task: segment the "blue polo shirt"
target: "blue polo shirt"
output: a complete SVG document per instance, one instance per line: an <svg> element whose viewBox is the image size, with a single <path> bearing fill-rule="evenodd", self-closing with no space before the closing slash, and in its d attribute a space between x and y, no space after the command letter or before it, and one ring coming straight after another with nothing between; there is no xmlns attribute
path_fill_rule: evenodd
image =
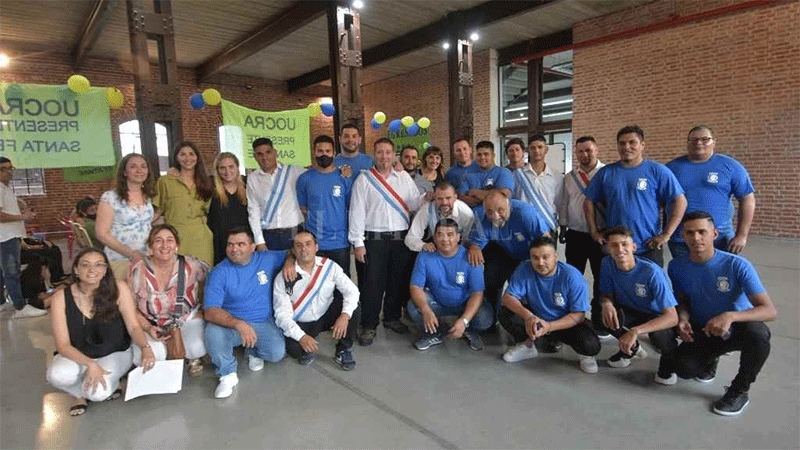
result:
<svg viewBox="0 0 800 450"><path fill-rule="evenodd" d="M463 306L468 300L471 294L484 291L484 271L483 266L473 266L468 263L467 250L460 246L458 252L453 257L445 257L438 252L420 252L417 256L412 275L410 284L421 288L427 288L437 303L449 307Z"/></svg>
<svg viewBox="0 0 800 450"><path fill-rule="evenodd" d="M734 237L735 233L732 223L731 195L740 199L755 191L748 173L744 167L736 160L728 156L714 153L707 161L701 162L690 161L687 156L678 157L666 165L675 175L681 186L685 190L688 204L686 212L705 211L711 215L720 233L720 237L730 239ZM684 242L681 232L682 224L671 237L673 241Z"/></svg>
<svg viewBox="0 0 800 450"><path fill-rule="evenodd" d="M677 303L668 279L662 268L647 259L635 257L635 267L627 272L620 270L609 255L602 259L600 274L599 289L600 294L612 295L614 304L623 306L654 315L661 315L664 309L676 306Z"/></svg>
<svg viewBox="0 0 800 450"><path fill-rule="evenodd" d="M457 163L452 165L448 170L444 178L455 188L456 192L461 192L460 190L464 179L467 174L472 172L478 170L477 163L473 161L471 164L465 167Z"/></svg>
<svg viewBox="0 0 800 450"><path fill-rule="evenodd" d="M500 228L495 228L486 215L483 205L479 205L474 210L476 220L468 242L478 245L482 249L491 241L496 242L510 256L519 261L528 260L530 243L535 239L540 237L549 231L549 227L546 221L531 204L515 199L510 199L511 213L508 221Z"/></svg>
<svg viewBox="0 0 800 450"><path fill-rule="evenodd" d="M352 174L349 178L352 183L356 177L360 174L362 170L366 170L371 169L374 165L374 160L373 156L362 152L360 152L353 158L344 156L340 153L334 157L334 164L338 167L345 165L351 166Z"/></svg>
<svg viewBox="0 0 800 450"><path fill-rule="evenodd" d="M690 324L704 326L710 319L728 311L742 311L754 308L748 297L767 292L764 287L753 265L743 257L715 249L715 255L707 262L698 264L691 261L687 255L671 260L668 266L668 272L676 293L684 295L689 301L690 309Z"/></svg>
<svg viewBox="0 0 800 450"><path fill-rule="evenodd" d="M272 295L274 278L283 265L287 251L261 251L254 252L248 264L244 265L233 264L227 257L211 271L206 282L204 294L204 308L218 307L224 309L237 319L252 323L262 323L273 317L273 306Z"/></svg>
<svg viewBox="0 0 800 450"><path fill-rule="evenodd" d="M605 222L608 227L623 225L633 231L633 239L638 247L637 253L644 253L650 250L642 244L643 242L661 233L660 206L667 204L684 192L674 174L662 164L649 160L645 160L636 167L626 168L617 162L602 167L592 179L584 192L589 201L602 203L606 210Z"/></svg>
<svg viewBox="0 0 800 450"><path fill-rule="evenodd" d="M343 176L338 169L328 173L323 173L312 167L301 175L297 181L296 188L298 205L307 209L307 217L304 227L316 236L321 251L349 248L348 233L348 209L352 183L351 179Z"/></svg>
<svg viewBox="0 0 800 450"><path fill-rule="evenodd" d="M500 189L502 188L509 189L513 194L515 185L512 173L507 169L503 167L495 166L487 170L483 170L476 166L476 169L464 175L463 181L458 192L462 194L466 193L471 189L489 189L493 188Z"/></svg>
<svg viewBox="0 0 800 450"><path fill-rule="evenodd" d="M549 321L557 320L572 312L586 312L589 308L588 291L587 284L582 274L572 266L561 262L557 262L555 274L545 277L536 272L529 261L523 261L517 268L510 278L505 293L517 299L537 316L544 320Z"/></svg>

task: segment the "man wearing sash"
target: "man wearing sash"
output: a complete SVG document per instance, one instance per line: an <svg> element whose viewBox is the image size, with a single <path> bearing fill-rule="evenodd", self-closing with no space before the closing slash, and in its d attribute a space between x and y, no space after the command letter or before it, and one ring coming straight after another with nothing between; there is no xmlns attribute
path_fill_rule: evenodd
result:
<svg viewBox="0 0 800 450"><path fill-rule="evenodd" d="M352 171L348 177L352 183L363 170L368 170L374 166L374 160L372 156L360 151L361 139L358 128L354 124L348 123L341 127L340 139L341 151L334 159L334 165L341 169L347 167Z"/></svg>
<svg viewBox="0 0 800 450"><path fill-rule="evenodd" d="M301 232L295 236L292 249L296 259L295 268L297 279L291 283L285 282L282 276L278 275L274 283L273 297L276 323L282 329L285 336L287 353L301 364L306 365L312 362L318 349L318 342L316 338L321 332L331 329L333 338L337 340L335 360L344 371L354 370L356 364L351 352L352 345L357 333L358 319L358 304L359 290L344 272L340 265L328 258L316 256L319 249L315 236L308 232ZM338 305L334 303L334 289L343 294L343 302Z"/></svg>
<svg viewBox="0 0 800 450"><path fill-rule="evenodd" d="M292 236L302 230L303 216L297 201L296 190L296 181L305 170L297 166L280 164L277 160L277 153L269 138L258 138L253 143L254 156L260 167L247 177L247 207L250 226L254 236L257 250L286 250L290 248Z"/></svg>
<svg viewBox="0 0 800 450"><path fill-rule="evenodd" d="M384 327L399 333L407 333L408 327L400 321L403 306L409 297L409 278L413 263L413 255L403 242L410 224L410 214L419 208L423 199L411 177L404 171L394 171L392 165L395 157L394 143L385 137L375 141L374 147L376 164L373 169L362 171L353 185L349 215L349 241L353 244L356 262L365 263L364 280L359 282L361 293L362 316L361 320L362 330L359 340L360 345L371 345L375 337L375 331L379 322L382 305L384 316Z"/></svg>
<svg viewBox="0 0 800 450"><path fill-rule="evenodd" d="M610 336L602 326L602 314L598 289L600 277L600 266L604 253L599 243L592 238L589 227L586 221L583 209L584 196L583 191L597 172L604 164L598 160L598 150L595 139L590 136L584 136L577 139L574 151L575 159L579 161L579 166L565 175L560 201L557 205L559 222L561 229L560 238L566 242L565 254L567 263L584 273L588 259L593 278L593 286L591 304L591 320L600 338L606 338ZM599 229L605 228L601 217L596 216L596 223Z"/></svg>
<svg viewBox="0 0 800 450"><path fill-rule="evenodd" d="M553 171L546 163L546 157L548 149L544 135L536 135L531 138L528 149L529 163L514 171L515 190L514 197L534 205L547 222L555 239L558 229L556 204L560 202L561 188L563 181L563 174Z"/></svg>
<svg viewBox="0 0 800 450"><path fill-rule="evenodd" d="M425 203L414 217L412 224L405 238L405 244L411 251L416 252L424 251L433 253L436 249L433 239L436 225L441 219L448 218L453 219L457 223L463 240L467 238L471 232L474 216L472 209L462 201L457 199L455 190L451 184L444 180L434 187L434 200Z"/></svg>
<svg viewBox="0 0 800 450"><path fill-rule="evenodd" d="M488 141L480 141L476 147L476 155L477 169L474 170L464 175L464 180L459 190L459 198L470 206L475 207L482 203L489 191L493 189L500 190L510 197L514 190L514 182L512 174L508 169L495 165L495 161L494 144Z"/></svg>
<svg viewBox="0 0 800 450"><path fill-rule="evenodd" d="M477 164L473 161L472 150L469 140L463 137L453 142L453 152L457 163L452 164L445 175L445 179L459 192L463 181L466 174L470 173L477 170Z"/></svg>

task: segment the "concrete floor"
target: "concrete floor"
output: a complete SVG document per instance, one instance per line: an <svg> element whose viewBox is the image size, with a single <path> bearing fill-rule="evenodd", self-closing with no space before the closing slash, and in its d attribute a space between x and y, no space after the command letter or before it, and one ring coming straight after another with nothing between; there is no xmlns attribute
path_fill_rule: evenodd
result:
<svg viewBox="0 0 800 450"><path fill-rule="evenodd" d="M604 361L615 352L615 341L606 341L600 356L600 373L591 376L581 372L572 349L511 365L499 359L507 347L504 336L488 335L485 350L473 353L462 339L420 353L411 347L411 338L380 330L374 346L353 349L359 367L353 372L341 372L332 360L333 344L328 332L321 339L322 356L305 368L288 359L254 374L242 363L239 369L240 383L232 397L218 401L211 397L217 381L209 368L197 379L186 379L180 394L92 404L85 415L75 419L66 414L72 398L47 386L44 375L54 349L48 316L14 321L5 314L0 319L0 448L495 448L800 448L800 357L798 350L800 327L800 242L752 237L745 254L756 265L778 309L779 319L771 324L773 350L757 382L751 387L751 404L740 417L729 418L710 413L710 403L723 394L737 367L738 353L723 357L716 381L708 385L683 380L670 388L651 381L658 362L654 353L624 369L611 369Z"/></svg>

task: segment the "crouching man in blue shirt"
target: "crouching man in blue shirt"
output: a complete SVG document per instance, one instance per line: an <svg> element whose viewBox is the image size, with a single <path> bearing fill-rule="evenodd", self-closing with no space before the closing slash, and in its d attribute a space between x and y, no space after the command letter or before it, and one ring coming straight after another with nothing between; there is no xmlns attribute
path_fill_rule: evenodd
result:
<svg viewBox="0 0 800 450"><path fill-rule="evenodd" d="M534 239L529 250L530 260L521 263L511 277L502 301L503 306L499 314L499 322L514 338L516 344L503 355L505 362L515 362L534 357L539 353L532 342L539 339L562 342L572 347L580 356L580 369L587 373L595 373L599 370L594 356L600 352L601 347L598 337L585 321L585 314L589 307L587 283L580 272L572 266L558 261L555 242L549 235Z"/></svg>
<svg viewBox="0 0 800 450"><path fill-rule="evenodd" d="M221 381L215 391L215 398L229 397L238 383L236 358L233 354L233 348L242 345L247 349L250 371L259 371L263 369L265 359L271 362L279 362L285 356L285 343L282 331L277 327L273 318L273 280L283 265L286 258L286 251L256 251L252 231L246 227L236 227L228 232L226 252L227 257L211 271L205 286L204 303L206 325L205 334L205 343Z"/></svg>
<svg viewBox="0 0 800 450"><path fill-rule="evenodd" d="M484 347L480 334L493 324L493 309L484 299L484 271L482 265L473 266L469 263L466 249L460 245L461 236L457 221L450 218L443 218L436 224L434 235L435 252L421 252L417 257L412 274L410 286L411 300L408 304L407 311L410 317L423 331L423 336L413 344L418 350L422 351L443 342L445 325L440 322L440 316L459 316L449 329L448 336L452 338L466 338L472 350L480 350Z"/></svg>
<svg viewBox="0 0 800 450"><path fill-rule="evenodd" d="M748 391L764 364L770 352L770 330L764 322L776 319L776 309L751 263L739 256L716 249L713 245L719 233L710 214L700 211L687 213L683 219L683 236L690 253L672 260L669 265L668 272L680 303L678 330L683 341L668 358L662 358L658 378L670 380L673 385L678 377L710 383L715 377L719 356L732 351L741 351L739 370L725 395L713 404L713 412L723 415L738 415L749 403Z"/></svg>

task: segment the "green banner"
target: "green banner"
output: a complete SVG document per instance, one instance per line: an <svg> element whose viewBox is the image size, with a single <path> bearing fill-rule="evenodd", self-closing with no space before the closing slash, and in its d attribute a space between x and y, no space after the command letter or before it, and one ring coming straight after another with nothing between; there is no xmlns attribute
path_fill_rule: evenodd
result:
<svg viewBox="0 0 800 450"><path fill-rule="evenodd" d="M397 155L399 156L401 151L404 146L411 145L415 146L418 150L420 159L425 151L425 143L430 143L429 129L420 129L416 135L408 135L405 128L402 128L399 132L395 133L387 130L387 137L394 142Z"/></svg>
<svg viewBox="0 0 800 450"><path fill-rule="evenodd" d="M0 155L7 157L19 168L58 168L88 166L109 166L115 164L115 158L105 88L91 88L86 93L76 94L66 86L0 83Z"/></svg>
<svg viewBox="0 0 800 450"><path fill-rule="evenodd" d="M229 148L234 145L241 146L244 163L246 168L259 168L258 164L253 157L252 142L259 137L265 137L271 139L277 152L279 162L307 166L311 165L310 132L310 125L309 114L306 108L296 110L273 112L268 112L253 110L223 99L221 105L224 128L223 138L225 143L222 147Z"/></svg>

